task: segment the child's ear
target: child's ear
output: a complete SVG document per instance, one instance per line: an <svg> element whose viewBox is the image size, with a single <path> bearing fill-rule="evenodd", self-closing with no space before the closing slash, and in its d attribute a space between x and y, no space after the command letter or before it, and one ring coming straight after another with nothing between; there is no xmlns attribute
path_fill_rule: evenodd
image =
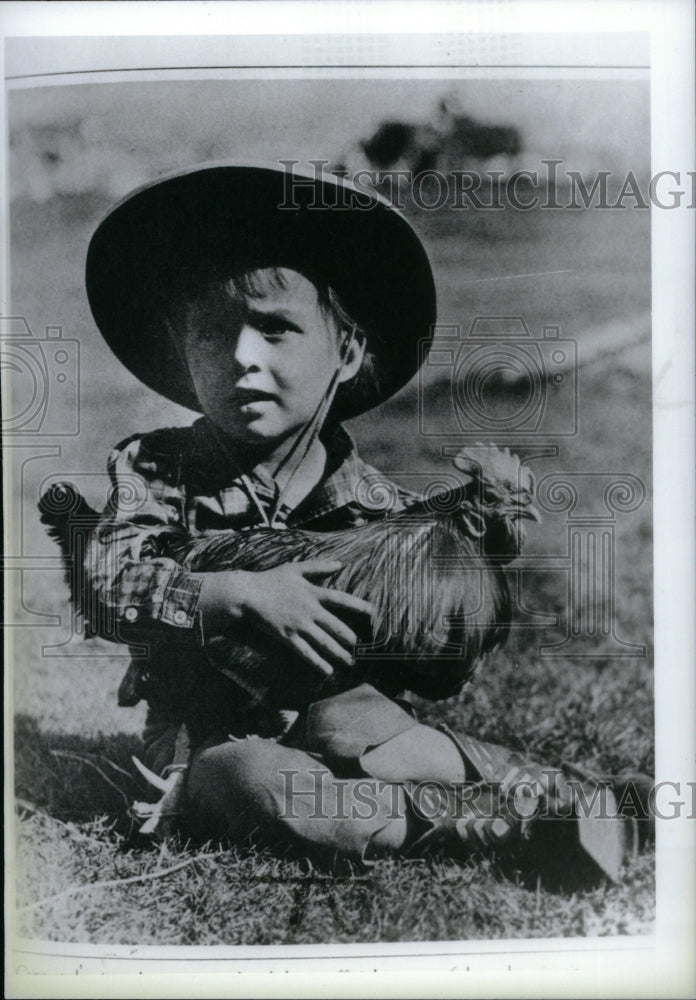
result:
<svg viewBox="0 0 696 1000"><path fill-rule="evenodd" d="M360 334L355 334L352 339L349 347L339 375L339 383L344 383L352 379L358 372L362 364L366 348L366 339L364 335Z"/></svg>

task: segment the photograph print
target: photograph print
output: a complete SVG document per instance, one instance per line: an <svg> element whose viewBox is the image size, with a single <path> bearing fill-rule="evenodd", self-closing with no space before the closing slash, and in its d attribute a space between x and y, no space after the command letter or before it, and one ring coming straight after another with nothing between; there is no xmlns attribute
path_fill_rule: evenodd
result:
<svg viewBox="0 0 696 1000"><path fill-rule="evenodd" d="M6 40L11 307L2 322L8 529L8 662L14 718L14 927L22 941L105 946L294 946L584 939L654 934L654 818L664 804L654 790L652 506L651 206L676 198L674 178L650 178L650 70L646 43L618 34L615 45L625 69L524 70L526 41L486 53L491 71L477 70L463 42L428 68L341 67L342 54L316 68L244 68L230 35L226 70L126 72L33 76L27 39ZM58 55L82 68L86 50L111 39L53 39ZM301 60L319 63L309 38Z"/></svg>

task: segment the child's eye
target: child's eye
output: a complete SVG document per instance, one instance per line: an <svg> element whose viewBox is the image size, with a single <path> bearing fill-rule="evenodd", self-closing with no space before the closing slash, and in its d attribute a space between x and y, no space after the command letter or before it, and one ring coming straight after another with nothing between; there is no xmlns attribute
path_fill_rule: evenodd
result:
<svg viewBox="0 0 696 1000"><path fill-rule="evenodd" d="M284 320L264 319L256 323L259 330L267 339L278 339L282 338L288 334L302 332L293 323Z"/></svg>
<svg viewBox="0 0 696 1000"><path fill-rule="evenodd" d="M286 324L273 324L265 327L261 331L266 338L271 339L277 339L281 338L290 331Z"/></svg>

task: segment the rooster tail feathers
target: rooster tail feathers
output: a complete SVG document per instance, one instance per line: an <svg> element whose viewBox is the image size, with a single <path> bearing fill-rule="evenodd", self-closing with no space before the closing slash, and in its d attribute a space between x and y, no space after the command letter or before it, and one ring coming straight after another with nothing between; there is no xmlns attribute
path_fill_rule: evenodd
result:
<svg viewBox="0 0 696 1000"><path fill-rule="evenodd" d="M43 493L38 502L41 521L46 526L49 533L64 533L69 530L72 525L88 531L94 527L99 519L99 515L87 502L72 482L59 482L53 484Z"/></svg>
<svg viewBox="0 0 696 1000"><path fill-rule="evenodd" d="M65 569L65 578L70 588L73 602L78 610L82 605L81 559L89 536L96 526L100 516L87 502L72 482L59 482L53 484L43 493L38 502L41 522L45 525L49 537L59 545Z"/></svg>

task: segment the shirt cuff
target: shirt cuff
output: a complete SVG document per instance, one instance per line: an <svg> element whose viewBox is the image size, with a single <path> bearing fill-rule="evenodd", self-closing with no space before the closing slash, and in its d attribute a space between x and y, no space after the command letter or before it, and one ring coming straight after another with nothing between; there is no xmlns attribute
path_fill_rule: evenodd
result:
<svg viewBox="0 0 696 1000"><path fill-rule="evenodd" d="M177 630L182 640L192 639L198 645L203 645L202 622L198 606L202 580L180 569L157 565L137 564L129 568L131 572L120 580L121 588L117 607L119 626L124 632L120 641L133 642L133 636L150 634L153 626ZM147 566L147 572L143 572L143 566Z"/></svg>

